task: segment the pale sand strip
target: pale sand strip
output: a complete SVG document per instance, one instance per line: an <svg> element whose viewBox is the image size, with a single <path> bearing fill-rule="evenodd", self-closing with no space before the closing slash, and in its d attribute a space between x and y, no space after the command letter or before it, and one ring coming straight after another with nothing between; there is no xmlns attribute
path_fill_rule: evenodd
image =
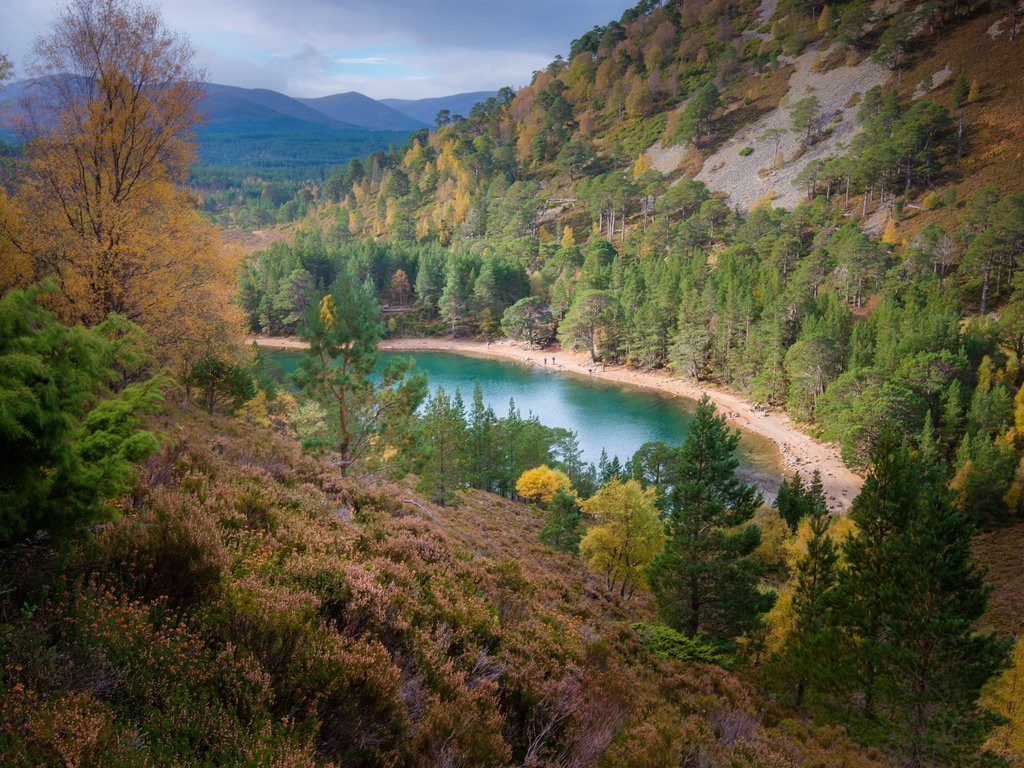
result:
<svg viewBox="0 0 1024 768"><path fill-rule="evenodd" d="M385 339L380 345L381 349L403 351L443 351L530 363L544 368L546 358L548 367L561 372L625 385L645 388L695 401L706 394L734 425L770 440L778 446L786 466L808 478L816 468L820 471L825 492L833 509L848 509L864 480L844 464L835 446L811 437L780 411L763 412L737 393L673 376L666 372L643 372L624 367L591 363L586 353L554 349L534 350L510 341L484 342L446 338ZM256 337L248 340L263 347L278 349L304 349L307 343L299 339L284 337Z"/></svg>

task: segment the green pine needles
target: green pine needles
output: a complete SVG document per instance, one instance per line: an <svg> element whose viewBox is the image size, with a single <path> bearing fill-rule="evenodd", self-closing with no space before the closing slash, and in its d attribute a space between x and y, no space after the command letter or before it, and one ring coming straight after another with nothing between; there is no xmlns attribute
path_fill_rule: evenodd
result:
<svg viewBox="0 0 1024 768"><path fill-rule="evenodd" d="M142 415L157 409L169 380L161 374L147 375L146 342L138 328L114 315L93 329L63 326L40 303L52 286L46 285L8 292L0 301L0 545L7 545L41 532L61 542L90 525L116 516L111 501L129 490L136 479L136 465L157 450L157 436L139 427Z"/></svg>

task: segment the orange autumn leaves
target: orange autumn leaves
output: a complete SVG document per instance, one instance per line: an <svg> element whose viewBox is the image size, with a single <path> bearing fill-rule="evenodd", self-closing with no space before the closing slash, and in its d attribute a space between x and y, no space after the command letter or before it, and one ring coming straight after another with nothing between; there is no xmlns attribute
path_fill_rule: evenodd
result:
<svg viewBox="0 0 1024 768"><path fill-rule="evenodd" d="M194 155L191 132L198 120L201 74L191 67L191 46L165 28L156 12L110 0L78 0L64 10L50 35L35 44L30 71L37 82L22 118L26 138L26 167L11 195L0 197L0 291L54 275L59 288L52 309L66 322L94 325L111 313L119 313L149 331L168 361L185 370L200 347L205 352L239 339L240 317L232 302L238 256L224 253L212 226L201 219L185 192L178 188Z"/></svg>

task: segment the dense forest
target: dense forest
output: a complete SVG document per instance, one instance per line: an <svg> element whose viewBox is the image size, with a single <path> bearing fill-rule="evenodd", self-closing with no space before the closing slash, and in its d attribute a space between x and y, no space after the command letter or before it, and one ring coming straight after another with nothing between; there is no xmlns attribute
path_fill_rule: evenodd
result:
<svg viewBox="0 0 1024 768"><path fill-rule="evenodd" d="M198 87L190 47L149 8L116 0L75 0L34 47L29 69L42 85L35 133L2 169L0 228L0 750L13 765L638 766L1019 766L1024 758L1020 613L1005 608L1022 576L1012 562L986 572L976 555L1007 539L1018 559L1024 484L1024 286L1016 259L1024 234L1024 191L988 145L992 115L1016 94L963 65L935 77L935 50L971 30L1015 78L1017 9L1004 3L897 4L646 0L579 38L520 91L509 89L395 148L354 159L329 179L193 168ZM498 414L475 392L432 392L410 360L382 359L378 345L388 334L474 337L586 351L593 361L672 373L734 390L835 442L866 480L850 510L829 510L819 475L792 475L772 500L737 475L739 434L705 397L682 444L648 443L633 455L584 463L575 433L543 424L520 405ZM763 178L790 183L746 205L707 179L705 162L721 153L769 159ZM789 92L788 79L810 60L822 79L861 67L875 79L835 111L823 91ZM288 224L288 237L246 257L222 247L212 221L251 229ZM242 341L247 334L298 335L309 346L291 377ZM783 120L748 143L730 137L760 120Z"/></svg>

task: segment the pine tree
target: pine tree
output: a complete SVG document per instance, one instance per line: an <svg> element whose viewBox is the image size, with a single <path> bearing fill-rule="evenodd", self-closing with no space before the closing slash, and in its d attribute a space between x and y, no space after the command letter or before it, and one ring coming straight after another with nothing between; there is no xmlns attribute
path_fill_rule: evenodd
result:
<svg viewBox="0 0 1024 768"><path fill-rule="evenodd" d="M340 455L343 470L371 450L374 435L386 434L393 425L404 424L417 409L426 392L425 376L412 374L412 360L392 360L375 373L379 356L377 346L383 332L375 288L369 279L360 284L344 262L329 293L307 310L304 324L305 336L310 346L294 376L305 392L326 408L334 438L332 446Z"/></svg>
<svg viewBox="0 0 1024 768"><path fill-rule="evenodd" d="M455 501L457 489L463 484L465 476L465 454L466 428L463 403L458 390L453 398L449 398L442 387L427 401L422 419L423 455L419 469L420 479L418 487L434 501L441 504L450 504Z"/></svg>
<svg viewBox="0 0 1024 768"><path fill-rule="evenodd" d="M787 524L791 531L795 532L804 514L803 498L804 494L803 479L798 471L792 478L782 481L774 505L778 511L780 516Z"/></svg>
<svg viewBox="0 0 1024 768"><path fill-rule="evenodd" d="M801 476L798 472L790 479L782 482L775 503L780 515L794 533L797 529L801 520L817 515L824 514L827 510L823 492L820 471L815 469L811 484L805 487Z"/></svg>
<svg viewBox="0 0 1024 768"><path fill-rule="evenodd" d="M444 288L438 301L438 309L443 319L448 323L450 332L453 336L458 334L468 318L470 293L467 276L464 266L464 261L458 254L452 254L449 259L445 274Z"/></svg>
<svg viewBox="0 0 1024 768"><path fill-rule="evenodd" d="M981 570L971 562L970 547L973 529L968 519L955 508L940 474L918 462L890 429L884 430L875 447L872 470L850 513L857 530L842 545L846 564L836 589L836 628L849 642L836 645L843 657L834 669L850 671L847 678L835 680L855 736L882 744L905 756L909 766L984 764L981 746L994 720L978 706L979 690L1005 663L1009 645L991 635L975 633L974 623L983 615L988 597Z"/></svg>
<svg viewBox="0 0 1024 768"><path fill-rule="evenodd" d="M469 413L466 438L468 481L474 487L493 492L497 490L496 478L497 468L497 419L492 409L484 405L481 387L479 381L474 384L473 400Z"/></svg>
<svg viewBox="0 0 1024 768"><path fill-rule="evenodd" d="M547 505L548 513L545 520L545 524L540 533L540 538L542 542L553 549L570 552L576 554L583 534L579 505L579 501L575 494L560 487Z"/></svg>
<svg viewBox="0 0 1024 768"><path fill-rule="evenodd" d="M38 286L9 292L0 301L0 546L43 531L59 543L94 523L117 516L111 501L131 488L136 476L136 465L159 447L155 435L140 428L140 416L159 407L162 393L169 382L163 377L144 377L145 367L130 362L143 356L145 341L136 327L114 316L93 329L61 325L40 303L41 295L53 289ZM124 387L122 377L127 370L139 375L139 382Z"/></svg>
<svg viewBox="0 0 1024 768"><path fill-rule="evenodd" d="M951 96L952 100L953 109L960 110L967 102L970 91L970 88L965 74L961 72L954 83Z"/></svg>
<svg viewBox="0 0 1024 768"><path fill-rule="evenodd" d="M436 310L445 282L444 265L444 258L442 252L424 248L419 252L415 284L416 304L433 314Z"/></svg>
<svg viewBox="0 0 1024 768"><path fill-rule="evenodd" d="M806 553L797 563L795 575L796 583L792 599L795 620L793 630L783 651L785 662L794 679L794 700L797 707L803 706L808 689L818 690L835 670L822 662L835 640L829 620L830 600L837 582L838 548L829 534L830 516L823 506L816 506L809 519L810 536Z"/></svg>
<svg viewBox="0 0 1024 768"><path fill-rule="evenodd" d="M684 444L680 447L671 471L666 548L650 567L649 578L661 618L669 625L692 635L702 632L721 639L734 639L752 626L760 613L769 609L772 601L758 590L759 566L751 555L760 541L760 529L753 524L734 530L750 520L762 500L755 487L742 483L736 476L739 431L729 430L725 418L716 414L715 408L705 396L699 403Z"/></svg>

